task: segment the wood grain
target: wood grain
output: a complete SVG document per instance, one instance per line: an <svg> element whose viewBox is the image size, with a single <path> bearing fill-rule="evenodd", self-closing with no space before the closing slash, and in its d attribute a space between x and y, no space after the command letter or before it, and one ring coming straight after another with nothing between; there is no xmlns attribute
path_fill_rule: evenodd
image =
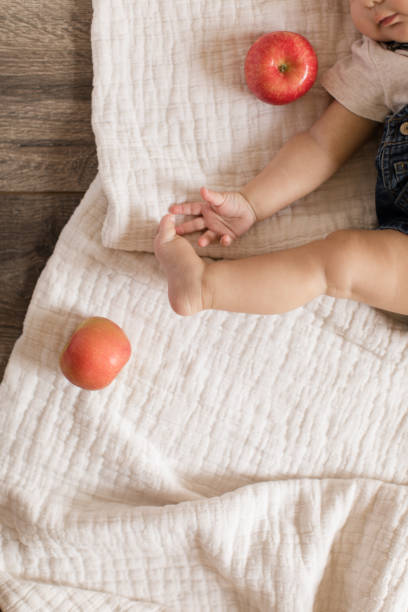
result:
<svg viewBox="0 0 408 612"><path fill-rule="evenodd" d="M39 0L17 1L10 3L3 0L0 23L0 63L1 67L0 80L1 103L0 108L0 157L0 191L84 191L95 174L97 166L93 132L91 126L92 65L90 42L91 1Z"/></svg>
<svg viewBox="0 0 408 612"><path fill-rule="evenodd" d="M0 375L1 379L14 342L21 333L25 314L36 282L53 249L61 230L77 205L97 172L96 149L91 124L92 66L90 35L93 2L88 0L0 0L0 281L2 290L0 300Z"/></svg>
<svg viewBox="0 0 408 612"><path fill-rule="evenodd" d="M33 143L22 149L15 146L0 147L0 155L2 162L7 168L7 176L12 176L9 180L0 179L0 189L6 191L27 191L31 192L40 191L57 191L84 192L96 174L97 168L96 157L89 147L74 146L69 144L60 146L56 144L46 145L37 145ZM11 189L8 183L12 182Z"/></svg>
<svg viewBox="0 0 408 612"><path fill-rule="evenodd" d="M81 194L1 194L0 211L0 219L7 217L7 223L0 223L0 243L2 247L0 253L1 283L3 289L0 293L1 333L0 356L0 369L3 373L15 342L21 333L24 318L37 280L53 250L59 234L78 204Z"/></svg>

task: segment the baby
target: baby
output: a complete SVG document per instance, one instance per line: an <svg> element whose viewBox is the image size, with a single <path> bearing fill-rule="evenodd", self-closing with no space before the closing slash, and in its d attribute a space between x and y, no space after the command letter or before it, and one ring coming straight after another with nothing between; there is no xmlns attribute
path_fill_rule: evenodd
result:
<svg viewBox="0 0 408 612"><path fill-rule="evenodd" d="M323 77L322 83L334 100L308 131L297 134L288 141L260 174L236 192L217 192L203 187L200 191L203 201L171 205L170 213L195 216L192 221L186 221L176 228L173 214L163 216L155 241L155 252L168 278L168 293L171 306L179 315L191 315L203 309L211 309L260 314L278 314L296 308L321 295L356 300L387 311L408 314L408 78L408 0L349 0L351 16L355 25L363 36L353 44L350 56L337 62ZM205 264L182 234L203 230L198 243L204 247L217 240L226 247L254 224L309 193L330 177L373 133L380 121L385 126L376 161L378 172L376 191L376 209L379 226L374 230L345 229L329 234L326 238L295 248L239 260L220 260Z"/></svg>

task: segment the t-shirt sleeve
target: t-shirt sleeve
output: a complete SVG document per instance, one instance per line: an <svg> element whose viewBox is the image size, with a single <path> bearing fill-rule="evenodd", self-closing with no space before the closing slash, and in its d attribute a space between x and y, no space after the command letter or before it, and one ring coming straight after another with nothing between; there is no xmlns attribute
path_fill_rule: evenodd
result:
<svg viewBox="0 0 408 612"><path fill-rule="evenodd" d="M352 43L351 54L339 60L327 71L322 75L320 82L331 96L352 112L360 116L376 121L383 122L389 110L385 103L384 89L374 61L371 55L368 41L364 37Z"/></svg>

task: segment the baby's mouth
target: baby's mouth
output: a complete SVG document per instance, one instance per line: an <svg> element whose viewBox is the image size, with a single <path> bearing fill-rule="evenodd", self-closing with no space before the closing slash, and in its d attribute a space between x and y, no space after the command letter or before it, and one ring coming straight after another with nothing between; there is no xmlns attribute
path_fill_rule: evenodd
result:
<svg viewBox="0 0 408 612"><path fill-rule="evenodd" d="M378 23L379 26L383 26L385 27L392 24L398 16L398 14L396 13L391 15L390 15L381 19Z"/></svg>

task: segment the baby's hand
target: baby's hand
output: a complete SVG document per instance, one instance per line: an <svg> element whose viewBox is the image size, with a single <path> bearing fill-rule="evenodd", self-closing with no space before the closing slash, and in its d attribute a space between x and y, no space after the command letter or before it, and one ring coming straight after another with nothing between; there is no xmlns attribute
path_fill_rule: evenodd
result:
<svg viewBox="0 0 408 612"><path fill-rule="evenodd" d="M233 240L245 233L257 220L255 213L251 205L243 195L238 192L218 192L202 187L200 193L204 201L170 205L169 211L174 214L192 215L197 217L193 220L184 222L176 227L176 232L181 235L198 231L205 230L198 240L199 246L204 247L218 239L223 246L229 246Z"/></svg>

